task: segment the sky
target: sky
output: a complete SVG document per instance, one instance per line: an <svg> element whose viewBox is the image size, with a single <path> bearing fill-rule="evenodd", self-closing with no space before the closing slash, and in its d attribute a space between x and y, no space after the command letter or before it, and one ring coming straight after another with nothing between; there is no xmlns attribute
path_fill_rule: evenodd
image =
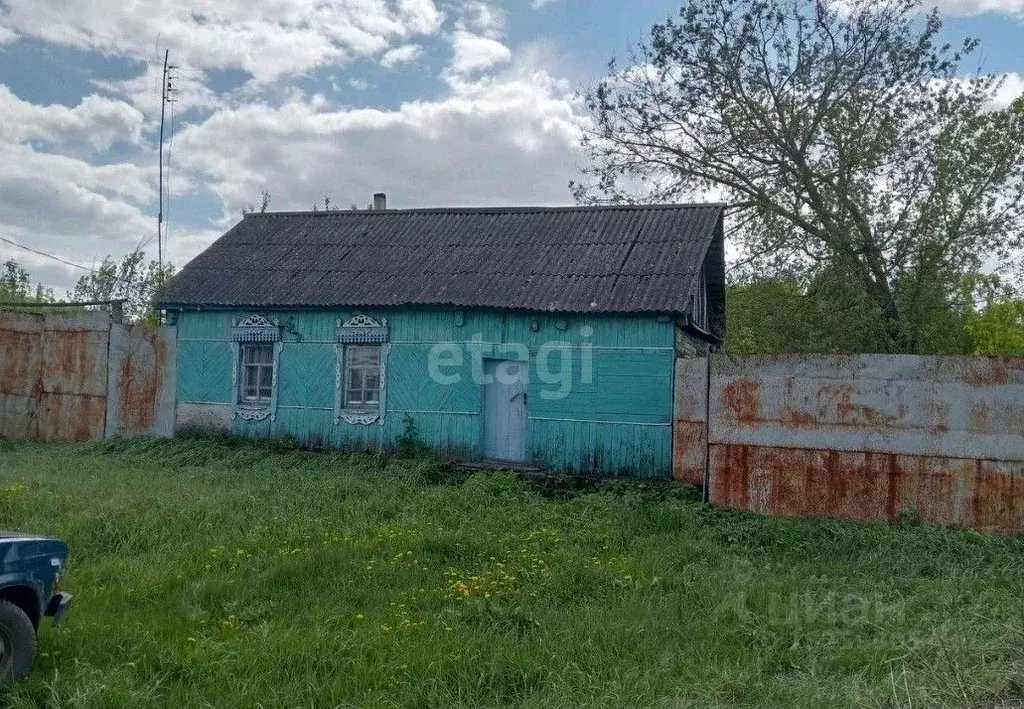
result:
<svg viewBox="0 0 1024 709"><path fill-rule="evenodd" d="M626 60L654 23L678 12L681 0L132 0L0 0L0 236L87 267L142 247L155 259L161 78L164 49L170 49L176 100L167 113L165 149L168 161L167 258L180 267L232 225L267 190L273 210L310 209L313 203L366 207L375 192L387 192L389 207L571 205L568 185L587 161L579 146L579 125L584 118L578 93L604 76L610 57ZM1024 0L940 0L948 38L979 37L983 47L968 69L1009 74L1006 92L1024 92ZM37 279L61 293L85 271L0 242L0 261L15 257Z"/></svg>

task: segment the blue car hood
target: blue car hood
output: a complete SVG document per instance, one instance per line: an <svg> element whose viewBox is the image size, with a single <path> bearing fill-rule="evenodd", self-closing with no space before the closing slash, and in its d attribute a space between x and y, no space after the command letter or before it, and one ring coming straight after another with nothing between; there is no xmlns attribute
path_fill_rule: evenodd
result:
<svg viewBox="0 0 1024 709"><path fill-rule="evenodd" d="M0 530L0 564L5 565L22 560L36 558L44 556L58 557L64 560L68 554L67 545L62 541L51 537L21 532Z"/></svg>

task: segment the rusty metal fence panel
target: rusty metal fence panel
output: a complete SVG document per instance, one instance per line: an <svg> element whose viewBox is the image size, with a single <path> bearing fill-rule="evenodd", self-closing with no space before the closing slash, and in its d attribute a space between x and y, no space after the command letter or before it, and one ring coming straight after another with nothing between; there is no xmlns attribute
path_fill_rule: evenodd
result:
<svg viewBox="0 0 1024 709"><path fill-rule="evenodd" d="M0 312L0 438L17 439L35 438L38 433L38 414L40 399L43 325L43 316L15 312L7 313Z"/></svg>
<svg viewBox="0 0 1024 709"><path fill-rule="evenodd" d="M708 358L704 357L680 358L676 360L674 394L673 449L673 477L677 481L700 486L705 484L705 466L707 451Z"/></svg>
<svg viewBox="0 0 1024 709"><path fill-rule="evenodd" d="M110 323L108 314L98 312L84 312L71 314L49 314L45 315L42 341L40 401L37 438L45 441L69 442L99 439L104 436L107 387L107 357Z"/></svg>
<svg viewBox="0 0 1024 709"><path fill-rule="evenodd" d="M0 310L0 437L12 439L33 439L57 442L95 440L114 435L169 435L173 430L174 402L174 328L149 328L112 323L110 313L84 311L37 314Z"/></svg>
<svg viewBox="0 0 1024 709"><path fill-rule="evenodd" d="M109 380L111 384L107 402L106 437L149 435L172 436L174 428L176 375L175 352L176 336L174 327L155 328L114 324L110 329Z"/></svg>
<svg viewBox="0 0 1024 709"><path fill-rule="evenodd" d="M1024 359L890 356L812 356L732 357L717 355L711 358L709 376L709 490L711 502L769 513L825 515L862 519L891 519L906 513L926 521L1008 531L1024 530Z"/></svg>

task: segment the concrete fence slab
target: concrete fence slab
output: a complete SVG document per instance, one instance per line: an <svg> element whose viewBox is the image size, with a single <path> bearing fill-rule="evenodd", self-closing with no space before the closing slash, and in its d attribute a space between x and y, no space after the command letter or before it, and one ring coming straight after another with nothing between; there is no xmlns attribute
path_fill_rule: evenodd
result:
<svg viewBox="0 0 1024 709"><path fill-rule="evenodd" d="M1024 529L1024 360L1009 358L886 356L815 356L731 357L716 354L710 358L708 376L709 497L713 503L767 513L834 516L865 520L893 519L906 514L932 522L1015 532Z"/></svg>
<svg viewBox="0 0 1024 709"><path fill-rule="evenodd" d="M19 439L34 437L38 431L39 389L42 359L41 346L43 327L43 316L14 312L0 314L0 438Z"/></svg>
<svg viewBox="0 0 1024 709"><path fill-rule="evenodd" d="M677 358L675 369L673 441L673 476L677 481L695 485L704 485L707 450L708 359L704 357L694 358Z"/></svg>
<svg viewBox="0 0 1024 709"><path fill-rule="evenodd" d="M112 323L109 313L85 311L36 314L0 310L0 438L57 441L79 441L100 439L114 435L170 435L173 430L174 404L174 328L150 328Z"/></svg>
<svg viewBox="0 0 1024 709"><path fill-rule="evenodd" d="M108 378L112 385L109 390L106 414L106 437L148 435L171 436L174 431L175 389L176 385L175 352L176 335L174 327L153 328L115 324L111 327L108 363Z"/></svg>

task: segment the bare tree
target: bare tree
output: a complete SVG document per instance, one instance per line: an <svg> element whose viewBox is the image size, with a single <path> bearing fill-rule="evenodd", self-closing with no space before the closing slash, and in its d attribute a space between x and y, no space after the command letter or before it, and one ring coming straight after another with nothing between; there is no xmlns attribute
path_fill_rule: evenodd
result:
<svg viewBox="0 0 1024 709"><path fill-rule="evenodd" d="M154 319L155 301L161 289L173 275L176 268L171 264L165 264L161 270L156 261L147 261L144 252L138 250L128 254L118 262L108 255L94 271L81 277L67 295L70 301L99 301L121 299L125 300L124 313L129 322L140 322Z"/></svg>
<svg viewBox="0 0 1024 709"><path fill-rule="evenodd" d="M935 11L921 16L920 0L694 0L684 5L678 19L658 24L630 68L612 71L585 99L593 119L584 142L595 163L583 184L573 184L578 200L634 200L638 180L648 199L669 200L709 192L722 195L738 209L736 234L761 271L783 270L811 275L826 271L861 288L884 321L888 351L915 351L914 313L935 306L935 289L953 294L963 273L977 269L984 258L1004 256L1024 242L1024 97L1004 109L991 104L1001 79L989 75L959 76L959 64L978 44L968 39L958 48L940 44L941 16Z"/></svg>
<svg viewBox="0 0 1024 709"><path fill-rule="evenodd" d="M255 202L248 202L243 205L243 215L250 214L258 212L262 214L267 212L271 203L271 193L266 190L262 190L260 194L260 203L258 207Z"/></svg>

